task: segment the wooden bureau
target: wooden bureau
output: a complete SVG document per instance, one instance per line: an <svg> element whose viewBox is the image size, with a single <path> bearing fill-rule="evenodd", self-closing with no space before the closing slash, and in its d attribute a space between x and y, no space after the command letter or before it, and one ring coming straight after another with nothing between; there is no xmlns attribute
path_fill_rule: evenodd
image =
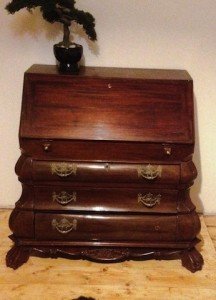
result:
<svg viewBox="0 0 216 300"><path fill-rule="evenodd" d="M181 259L183 266L194 272L202 268L203 258L194 247L199 241L196 237L200 230L200 221L190 198L190 189L197 174L192 158L194 149L193 86L192 79L186 71L176 70L154 70L82 67L78 75L60 75L54 66L34 65L25 73L19 138L20 142L21 154L16 166L16 171L23 188L22 194L11 215L9 224L13 233L10 237L14 242L14 247L7 253L6 265L15 269L27 261L30 256L79 258L102 262L113 262L131 259Z"/></svg>

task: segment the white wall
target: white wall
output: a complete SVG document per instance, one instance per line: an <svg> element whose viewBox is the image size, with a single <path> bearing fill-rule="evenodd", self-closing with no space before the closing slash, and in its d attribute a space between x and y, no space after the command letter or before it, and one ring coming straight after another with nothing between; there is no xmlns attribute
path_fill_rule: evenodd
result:
<svg viewBox="0 0 216 300"><path fill-rule="evenodd" d="M196 104L196 151L194 159L199 171L199 177L192 191L195 201L199 208L206 213L216 213L216 160L215 156L216 142L216 0L108 0L77 0L77 6L91 12L95 17L97 22L98 42L95 46L80 37L75 40L85 46L85 65L154 68L174 68L187 69L194 80ZM20 194L21 188L14 173L14 165L19 156L18 141L18 129L22 90L23 73L32 63L54 64L55 62L52 52L52 45L61 40L61 27L57 24L52 25L45 22L37 11L32 15L25 11L20 12L14 16L8 15L3 8L9 0L2 0L0 6L0 18L1 22L0 33L0 103L1 116L0 121L0 203L0 207L13 206Z"/></svg>

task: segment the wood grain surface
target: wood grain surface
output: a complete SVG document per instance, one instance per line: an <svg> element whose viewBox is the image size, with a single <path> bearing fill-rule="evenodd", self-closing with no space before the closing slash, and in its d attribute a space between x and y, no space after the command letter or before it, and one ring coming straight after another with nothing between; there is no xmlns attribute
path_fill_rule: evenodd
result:
<svg viewBox="0 0 216 300"><path fill-rule="evenodd" d="M53 75L48 67L45 75L39 70L47 67L37 66L26 72L24 78L23 96L20 132L20 138L43 138L83 140L112 141L163 142L193 144L194 140L193 115L193 82L186 71L163 71L149 71L132 69L94 68L95 72L87 67L83 68L78 76L62 76L58 74Z"/></svg>
<svg viewBox="0 0 216 300"><path fill-rule="evenodd" d="M7 253L7 266L16 269L28 260L29 255L43 254L42 256L56 257L62 254L82 259L94 259L101 262L127 260L135 258L154 259L181 259L183 266L194 272L202 268L203 260L199 252L193 248L199 241L196 237L200 230L200 222L189 195L189 189L198 174L192 160L194 144L193 80L185 70L153 70L83 67L77 76L66 76L57 72L56 67L33 65L24 75L23 97L21 114L19 138L22 155L18 161L15 169L24 190L9 220L9 226L13 234L11 238L16 245ZM114 249L96 249L96 246L105 247L122 247L121 251ZM95 249L83 249L84 243L88 247L95 247ZM45 188L42 193L38 188ZM56 207L56 202L62 204Z"/></svg>

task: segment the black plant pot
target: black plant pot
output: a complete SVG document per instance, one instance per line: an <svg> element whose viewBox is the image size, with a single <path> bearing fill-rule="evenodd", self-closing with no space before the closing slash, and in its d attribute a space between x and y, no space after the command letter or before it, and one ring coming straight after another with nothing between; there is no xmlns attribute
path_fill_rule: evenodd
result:
<svg viewBox="0 0 216 300"><path fill-rule="evenodd" d="M53 48L54 48L54 53L56 58L59 63L59 71L63 73L78 73L79 69L79 64L78 64L81 59L83 52L83 48L81 45L73 43L70 44L70 47L66 47L61 43L57 44L55 44Z"/></svg>

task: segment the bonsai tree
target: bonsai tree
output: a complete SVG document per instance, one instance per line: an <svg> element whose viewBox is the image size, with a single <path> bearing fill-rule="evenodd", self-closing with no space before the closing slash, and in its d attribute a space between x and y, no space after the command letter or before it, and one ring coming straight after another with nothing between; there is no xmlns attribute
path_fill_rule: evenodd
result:
<svg viewBox="0 0 216 300"><path fill-rule="evenodd" d="M83 28L90 40L95 41L97 37L95 29L95 19L90 13L79 10L75 8L76 0L12 0L8 5L7 3L6 9L9 13L13 14L18 11L24 8L31 12L35 7L40 7L41 12L44 19L50 23L59 22L63 24L63 30L64 34L63 37L63 41L60 43L62 47L69 48L73 43L70 42L70 31L69 27L71 26L72 21L73 21L83 26Z"/></svg>

